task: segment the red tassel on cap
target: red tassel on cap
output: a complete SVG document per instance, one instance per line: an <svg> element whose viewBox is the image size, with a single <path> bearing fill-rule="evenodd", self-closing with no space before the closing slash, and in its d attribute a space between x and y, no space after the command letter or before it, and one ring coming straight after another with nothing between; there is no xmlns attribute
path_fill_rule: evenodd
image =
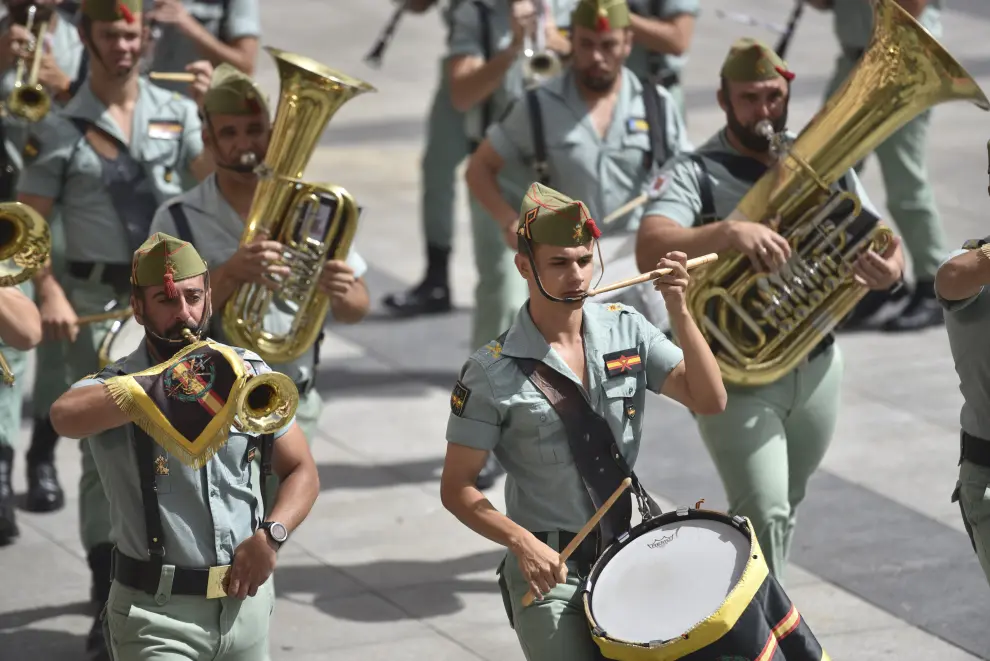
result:
<svg viewBox="0 0 990 661"><path fill-rule="evenodd" d="M126 22L129 24L134 23L135 18L133 14L129 9L129 8L122 3L118 3L118 11Z"/></svg>
<svg viewBox="0 0 990 661"><path fill-rule="evenodd" d="M165 294L170 299L177 298L179 294L174 281L173 270L171 266L167 266L166 269L163 280Z"/></svg>
<svg viewBox="0 0 990 661"><path fill-rule="evenodd" d="M590 219L585 222L585 225L591 234L594 239L598 239L602 234L600 230L593 219Z"/></svg>
<svg viewBox="0 0 990 661"><path fill-rule="evenodd" d="M779 74L788 81L792 81L795 77L794 73L779 66L774 68L777 72Z"/></svg>
<svg viewBox="0 0 990 661"><path fill-rule="evenodd" d="M597 31L601 32L605 32L610 30L610 25L607 14L601 13L598 17L596 27Z"/></svg>

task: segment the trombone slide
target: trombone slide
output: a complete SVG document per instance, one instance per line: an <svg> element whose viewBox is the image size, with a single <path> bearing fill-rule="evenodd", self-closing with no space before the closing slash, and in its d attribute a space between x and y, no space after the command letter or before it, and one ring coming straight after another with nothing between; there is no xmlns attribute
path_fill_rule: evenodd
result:
<svg viewBox="0 0 990 661"><path fill-rule="evenodd" d="M603 287L591 290L586 293L586 297L591 297L600 294L639 284L659 278L672 272L671 268L662 268L625 280ZM699 257L687 260L686 267L689 270L717 261L718 257L716 253L711 253Z"/></svg>

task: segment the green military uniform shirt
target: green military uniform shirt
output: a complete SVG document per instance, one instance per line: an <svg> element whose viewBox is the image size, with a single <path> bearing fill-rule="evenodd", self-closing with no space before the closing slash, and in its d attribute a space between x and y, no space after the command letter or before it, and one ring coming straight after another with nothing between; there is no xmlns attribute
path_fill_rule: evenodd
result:
<svg viewBox="0 0 990 661"><path fill-rule="evenodd" d="M156 483L164 537L165 563L181 567L196 568L231 564L236 547L252 535L263 517L259 475L252 467L251 446L258 444L255 438L232 428L226 444L200 470L190 468L155 444L154 448ZM142 560L147 558L147 539L137 460L133 444L135 425L128 424L88 438L99 474L110 505L111 539L121 552L131 558ZM116 368L131 374L154 366L143 343L137 350L98 374L75 383L72 387L77 388L99 384L116 375ZM272 371L255 353L234 348L256 375ZM285 434L293 423L294 419L274 434L276 440Z"/></svg>
<svg viewBox="0 0 990 661"><path fill-rule="evenodd" d="M453 13L453 21L448 50L448 57L467 56L485 57L480 4L485 7L489 16L489 36L491 47L490 58L509 47L512 41L510 3L505 0L472 0L461 2ZM489 118L492 123L502 116L514 100L523 95L524 87L523 59L520 55L505 74L502 83L489 100ZM484 138L483 115L484 102L478 104L465 114L466 132L468 139L479 142ZM549 4L558 29L566 28L570 22L570 15L577 0L550 0Z"/></svg>
<svg viewBox="0 0 990 661"><path fill-rule="evenodd" d="M960 380L960 390L964 399L960 415L960 425L964 431L977 438L990 440L990 353L987 349L988 330L990 326L990 299L984 286L978 293L969 298L953 302L938 296L945 313L945 324L955 368ZM946 258L945 262L978 247L981 241L970 241L965 244L965 248L954 251ZM989 236L981 242L990 241Z"/></svg>
<svg viewBox="0 0 990 661"><path fill-rule="evenodd" d="M667 217L685 227L691 227L700 224L703 210L700 183L701 172L688 155L681 155L667 163L662 173L667 178L664 187L656 198L647 204L644 216L657 215ZM728 143L724 128L697 149L696 154L704 160L710 179L715 214L718 219L726 218L735 208L755 182L746 181L735 176L720 162L715 159L718 154L742 155ZM849 170L844 176L847 188L859 198L864 208L881 217L870 201L863 186L853 170Z"/></svg>
<svg viewBox="0 0 990 661"><path fill-rule="evenodd" d="M668 72L680 75L689 59L687 55L675 55L649 52L642 45L635 43L625 66L641 78L653 74L653 68L657 67L660 74ZM700 13L700 0L629 0L628 4L631 11L640 16L650 18L670 19L679 15L688 14L697 17ZM660 5L658 14L654 12L654 4Z"/></svg>
<svg viewBox="0 0 990 661"><path fill-rule="evenodd" d="M834 0L833 13L834 30L842 47L851 50L860 50L865 49L869 42L873 29L873 12L872 3L868 0ZM941 37L942 29L941 16L942 0L929 0L919 19L920 23L937 38Z"/></svg>
<svg viewBox="0 0 990 661"><path fill-rule="evenodd" d="M19 184L19 192L54 199L60 208L65 229L66 252L75 261L111 264L130 264L134 249L128 242L127 234L104 184L104 168L100 157L71 120L77 118L91 122L115 139L120 149L128 144L104 104L96 98L87 83L59 114L59 118L33 131L40 146L39 156L27 163ZM128 149L133 159L142 165L149 186L158 204L182 192L190 163L202 153L201 123L195 103L183 96L160 88L144 79L139 79L139 98L134 108L133 129ZM174 173L169 182L166 176L169 171Z"/></svg>
<svg viewBox="0 0 990 661"><path fill-rule="evenodd" d="M261 38L260 0L182 0L188 12L212 35L222 42L229 44L240 38L251 37ZM208 59L194 42L173 25L161 24L161 35L155 43L151 67L151 71L176 72L184 71L186 66L195 61ZM185 94L189 91L187 82L158 81L159 85L167 89Z"/></svg>
<svg viewBox="0 0 990 661"><path fill-rule="evenodd" d="M178 237L179 233L169 208L172 204L181 204L189 222L192 237L188 238L212 270L227 262L237 252L245 227L243 220L221 195L214 173L197 186L159 208L152 223L150 234L160 232ZM289 331L295 314L294 305L274 298L264 322L265 330L281 334ZM285 374L298 384L313 378L316 345L291 364L273 365L278 371ZM367 264L360 254L352 248L346 259L347 264L354 269L356 278L362 277L367 270ZM218 333L217 338L221 341L228 341Z"/></svg>
<svg viewBox="0 0 990 661"><path fill-rule="evenodd" d="M535 358L579 384L583 382L548 344L535 325L526 306L522 306L502 345L495 341L475 352L463 367L453 393L446 437L448 442L493 452L508 473L506 484L506 516L530 531L579 530L595 512L570 451L563 423L541 392L529 381L511 357ZM625 461L632 467L639 453L647 389L659 394L667 376L683 359L682 351L632 308L586 302L583 308L583 331L589 387L588 397L593 409L607 420ZM643 368L609 377L603 357L614 352L638 352Z"/></svg>
<svg viewBox="0 0 990 661"><path fill-rule="evenodd" d="M628 202L652 183L654 168L644 167L650 144L641 81L627 68L622 70L622 84L611 124L603 139L599 137L570 70L540 87L537 92L542 114L550 181L550 185L586 203L593 218L599 219ZM503 170L508 178L529 181L536 179L531 167L535 158L529 110L525 103L517 103L505 118L490 128L487 137L506 165ZM658 85L657 90L666 107L664 128L670 151L669 157L692 149L680 112L668 92ZM642 212L641 207L616 220L605 232L632 231L638 227Z"/></svg>
<svg viewBox="0 0 990 661"><path fill-rule="evenodd" d="M56 10L58 17L54 30L46 34L43 40L45 47L50 50L59 69L72 81L85 77L87 72L82 70L84 48L77 29L70 17L63 12ZM28 142L31 124L26 121L9 113L3 118L7 150L17 170L22 168L22 155L27 147L32 152L37 146ZM16 75L16 65L4 72L0 80L0 98L7 100L14 87ZM24 78L25 82L30 74L31 59L26 59ZM9 30L9 15L0 26L0 33ZM52 102L50 114L60 106L49 91ZM41 122L47 121L48 115Z"/></svg>

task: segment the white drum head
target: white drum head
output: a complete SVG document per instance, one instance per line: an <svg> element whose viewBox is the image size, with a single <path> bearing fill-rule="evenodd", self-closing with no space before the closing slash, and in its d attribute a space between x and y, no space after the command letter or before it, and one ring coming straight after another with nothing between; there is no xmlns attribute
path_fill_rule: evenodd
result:
<svg viewBox="0 0 990 661"><path fill-rule="evenodd" d="M111 364L116 361L129 355L139 347L145 336L145 329L132 316L126 318L122 323L116 335L108 346L107 355Z"/></svg>
<svg viewBox="0 0 990 661"><path fill-rule="evenodd" d="M729 524L713 520L697 518L675 521L649 531L626 543L602 568L592 587L590 605L593 617L609 638L638 643L667 640L681 636L717 610L740 579L749 558L750 544L745 534Z"/></svg>

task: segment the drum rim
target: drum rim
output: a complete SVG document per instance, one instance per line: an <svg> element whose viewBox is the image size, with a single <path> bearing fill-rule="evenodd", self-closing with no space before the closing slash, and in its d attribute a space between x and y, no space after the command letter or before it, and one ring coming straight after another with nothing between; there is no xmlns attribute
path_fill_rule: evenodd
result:
<svg viewBox="0 0 990 661"><path fill-rule="evenodd" d="M628 534L612 542L596 560L589 571L582 590L582 600L593 638L600 639L614 645L643 649L661 649L667 646L687 639L687 635L719 612L735 597L746 580L755 580L753 571L754 561L763 557L756 536L752 533L750 519L742 516L731 516L726 513L707 509L688 508L667 512L643 522L631 528ZM607 632L599 626L592 613L591 600L595 582L606 564L623 548L634 540L656 528L671 522L692 519L712 520L727 524L743 533L750 542L750 551L747 563L739 580L719 606L714 612L693 626L680 636L663 641L638 642L625 640L609 636ZM765 577L761 576L758 583L762 584ZM769 569L764 572L769 575Z"/></svg>

